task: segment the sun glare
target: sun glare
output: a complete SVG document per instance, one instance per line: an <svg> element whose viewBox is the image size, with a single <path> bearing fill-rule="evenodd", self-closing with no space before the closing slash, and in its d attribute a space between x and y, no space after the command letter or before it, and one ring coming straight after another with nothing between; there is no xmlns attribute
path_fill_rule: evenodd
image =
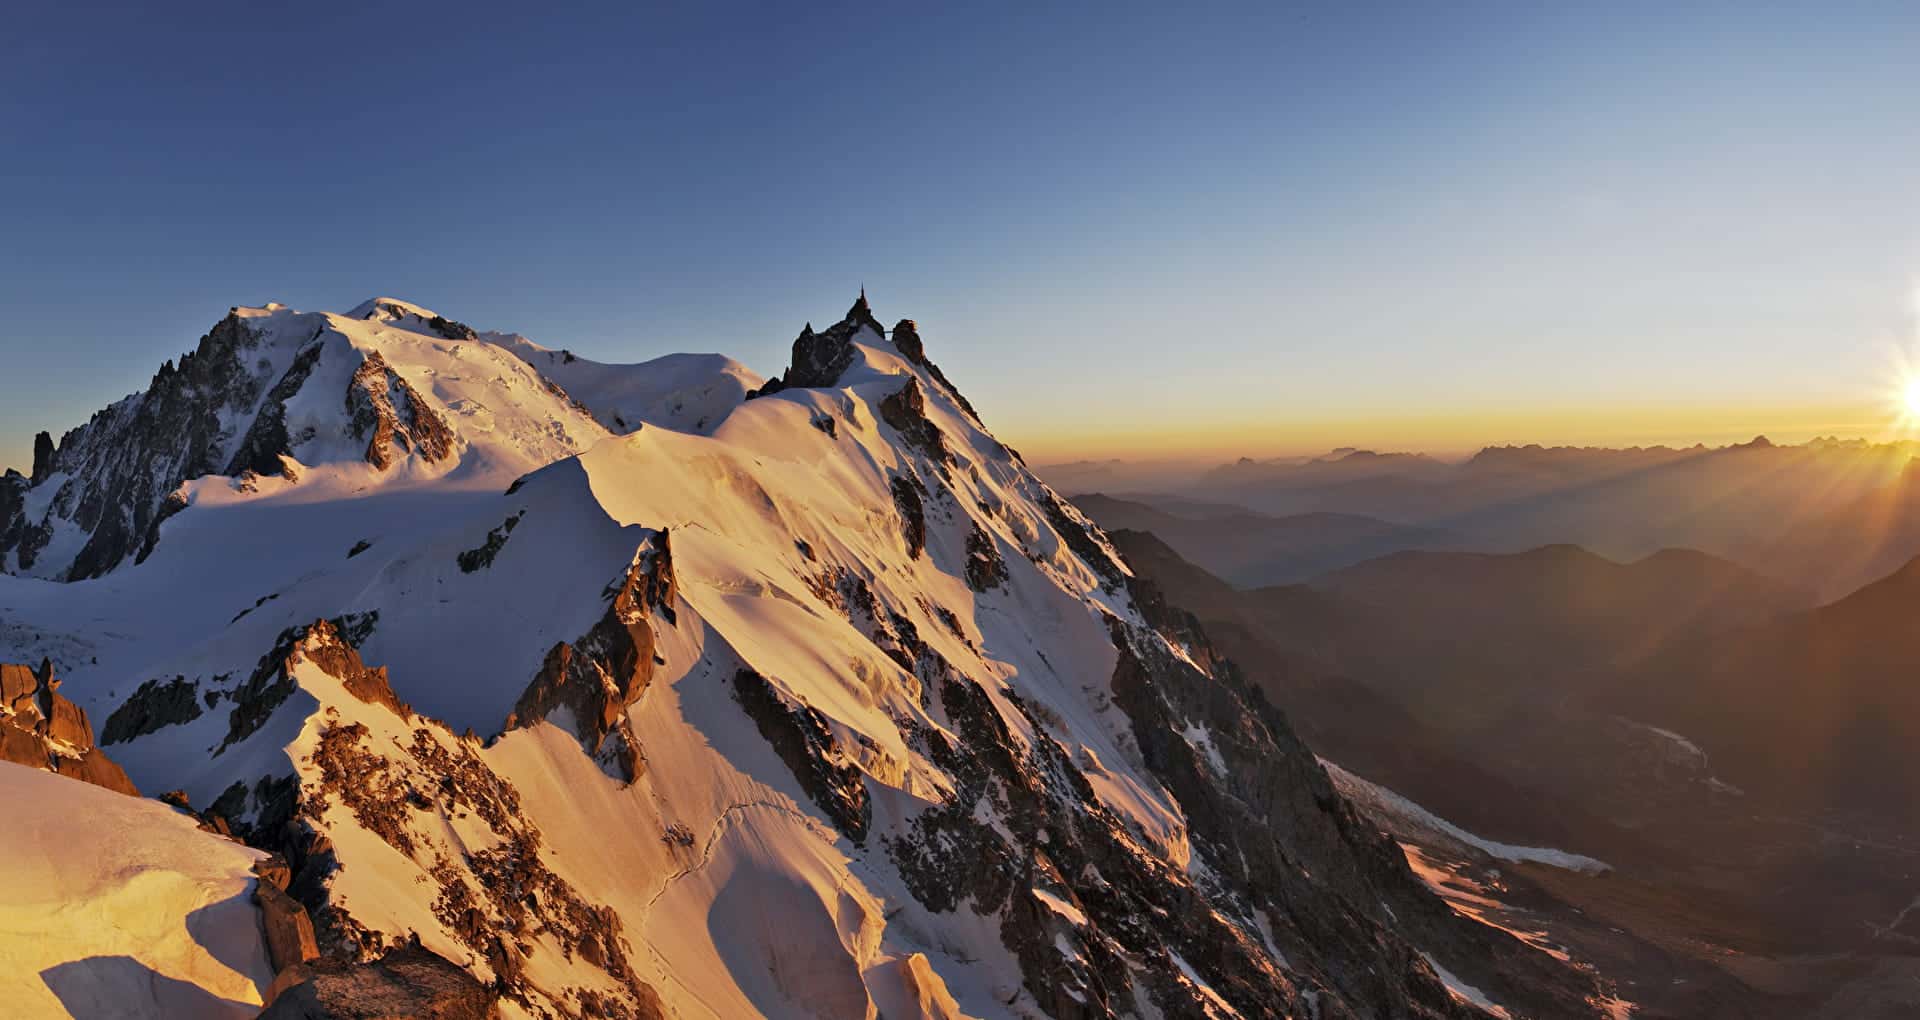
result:
<svg viewBox="0 0 1920 1020"><path fill-rule="evenodd" d="M1920 420L1920 377L1912 377L1905 381L1902 396L1902 407L1907 417L1911 420Z"/></svg>

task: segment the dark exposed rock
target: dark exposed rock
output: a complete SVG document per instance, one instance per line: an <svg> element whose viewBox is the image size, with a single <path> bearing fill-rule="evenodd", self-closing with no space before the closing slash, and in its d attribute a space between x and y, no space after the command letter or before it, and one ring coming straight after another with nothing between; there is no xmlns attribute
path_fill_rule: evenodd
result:
<svg viewBox="0 0 1920 1020"><path fill-rule="evenodd" d="M456 557L458 566L463 573L471 573L490 566L498 553L504 546L509 536L524 515L525 510L507 517L501 525L490 530L481 546L460 552Z"/></svg>
<svg viewBox="0 0 1920 1020"><path fill-rule="evenodd" d="M965 571L969 585L974 591L983 593L1005 583L1008 577L1007 568L992 537L975 521L968 537L966 547L968 558Z"/></svg>
<svg viewBox="0 0 1920 1020"><path fill-rule="evenodd" d="M880 417L895 429L910 446L926 455L932 462L944 468L951 459L942 431L925 415L925 402L916 378L909 377L902 388L881 402L879 409Z"/></svg>
<svg viewBox="0 0 1920 1020"><path fill-rule="evenodd" d="M311 374L325 346L310 340L298 353L289 367L268 393L253 422L225 469L227 475L236 475L249 470L261 475L277 475L285 473L281 457L291 455L292 440L285 424L285 403L297 394Z"/></svg>
<svg viewBox="0 0 1920 1020"><path fill-rule="evenodd" d="M182 676L176 676L170 680L152 679L146 681L107 718L101 737L101 745L112 745L154 732L167 726L190 722L202 715L202 707L197 696L197 685Z"/></svg>
<svg viewBox="0 0 1920 1020"><path fill-rule="evenodd" d="M917 332L917 323L911 319L900 319L891 332L891 337L896 348L902 356L911 363L925 367L928 363L924 350L923 343Z"/></svg>
<svg viewBox="0 0 1920 1020"><path fill-rule="evenodd" d="M809 798L825 812L840 832L856 843L864 842L871 823L871 808L862 772L839 744L826 717L808 704L791 702L764 677L750 669L739 669L733 679L734 696L802 786Z"/></svg>
<svg viewBox="0 0 1920 1020"><path fill-rule="evenodd" d="M603 617L572 645L562 641L549 650L538 673L521 696L504 727L510 730L534 724L562 706L569 710L583 747L621 780L631 782L645 770L642 754L626 717L626 709L642 695L652 680L655 664L652 618L656 613L672 625L677 589L667 531L660 531L638 553L618 586L609 593L612 601Z"/></svg>
<svg viewBox="0 0 1920 1020"><path fill-rule="evenodd" d="M356 438L367 438L366 461L382 471L394 464L396 448L402 455L414 451L427 463L437 462L451 457L456 439L448 423L375 351L367 351L362 365L356 370L346 394L346 407L351 419L350 432Z"/></svg>
<svg viewBox="0 0 1920 1020"><path fill-rule="evenodd" d="M226 465L220 454L229 437L224 422L253 410L266 384L255 363L259 339L239 315L229 315L204 336L195 350L163 365L146 390L96 413L86 425L68 432L49 456L40 459L46 483L65 477L48 505L47 518L6 534L4 516L0 516L0 543L11 543L25 566L47 539L54 519L70 520L89 537L63 574L70 581L99 576L135 553L148 534L168 495L185 480L218 472Z"/></svg>
<svg viewBox="0 0 1920 1020"><path fill-rule="evenodd" d="M1195 850L1283 929L1278 937L1312 945L1324 979L1354 1011L1370 1016L1424 1009L1437 1016L1455 1006L1412 946L1426 947L1463 978L1518 1013L1541 1016L1592 1016L1593 979L1557 964L1504 934L1458 916L1413 877L1399 848L1360 817L1335 791L1317 761L1276 709L1211 644L1195 617L1168 605L1151 585L1130 577L1127 591L1152 628L1185 652L1177 657L1167 644L1110 618L1119 657L1111 683L1115 702L1126 714L1148 768L1185 808ZM1207 732L1219 764L1209 763L1182 734L1196 724ZM1339 909L1287 908L1313 899L1339 905ZM1310 876L1299 862L1313 862Z"/></svg>
<svg viewBox="0 0 1920 1020"><path fill-rule="evenodd" d="M925 548L926 536L926 525L924 503L921 496L922 488L916 477L895 475L889 480L894 501L901 518L902 532L910 558L918 559Z"/></svg>
<svg viewBox="0 0 1920 1020"><path fill-rule="evenodd" d="M319 951L312 922L307 910L280 887L263 879L255 884L252 897L261 910L270 961L276 973L317 958Z"/></svg>
<svg viewBox="0 0 1920 1020"><path fill-rule="evenodd" d="M817 414L810 418L811 425L831 438L837 438L837 426L835 420L831 415Z"/></svg>
<svg viewBox="0 0 1920 1020"><path fill-rule="evenodd" d="M854 358L853 338L864 330L870 330L877 336L884 336L884 329L874 317L863 292L842 321L818 333L808 324L794 342L790 367L781 379L780 388L818 388L835 386ZM763 385L761 395L776 391Z"/></svg>
<svg viewBox="0 0 1920 1020"><path fill-rule="evenodd" d="M53 675L52 663L44 660L37 670L18 664L0 664L0 759L63 775L119 792L139 796L138 790L120 767L95 747L92 727L84 709L58 693L61 681Z"/></svg>
<svg viewBox="0 0 1920 1020"><path fill-rule="evenodd" d="M435 314L428 321L426 325L444 338L456 340L478 340L478 334L470 326L456 320L451 320ZM572 360L570 353L567 360Z"/></svg>
<svg viewBox="0 0 1920 1020"><path fill-rule="evenodd" d="M500 996L452 962L415 945L397 947L379 959L361 964L325 957L303 965L295 974L297 982L280 990L260 1016L262 1020L495 1020Z"/></svg>
<svg viewBox="0 0 1920 1020"><path fill-rule="evenodd" d="M422 865L421 879L438 889L431 908L436 919L494 973L494 990L524 1007L591 993L597 1005L585 1015L644 1018L665 1016L657 994L634 972L618 914L587 901L579 891L549 868L541 851L541 834L525 817L519 792L480 757L477 740L453 737L442 725L424 719L413 729L411 743L375 741L364 723L335 723L323 730L310 759L317 778L298 789L297 814L280 830L295 862L291 894L311 907L322 950L339 959L370 960L391 947L386 935L360 925L328 892L337 863L315 828L337 810L349 811L355 824ZM556 943L569 959L579 959L604 972L618 991L540 988L529 981L524 970L525 938L536 931ZM471 844L445 842L449 824L457 817L483 829L486 837ZM552 1015L542 1006L533 1015Z"/></svg>
<svg viewBox="0 0 1920 1020"><path fill-rule="evenodd" d="M768 379L758 388L750 389L744 394L743 400L750 400L777 393L787 388L787 384L781 376L775 376Z"/></svg>
<svg viewBox="0 0 1920 1020"><path fill-rule="evenodd" d="M1182 870L1141 851L1128 825L1101 805L1075 757L1048 735L1047 714L1004 691L1038 736L1030 745L1014 737L1000 709L975 682L954 673L937 682L941 729L907 726L907 737L956 784L949 800L919 813L887 847L915 899L938 913L964 907L999 918L1001 939L1019 962L1028 992L1052 1016L1104 1017L1131 1012L1129 984L1168 1017L1212 1012L1185 967L1243 1015L1432 1018L1478 1015L1454 999L1414 947L1426 948L1498 1001L1539 1016L1590 1016L1591 982L1494 931L1457 917L1412 876L1395 846L1357 817L1280 716L1211 646L1197 624L1125 572L1098 535L1056 504L1049 515L1068 543L1116 593L1131 597L1152 629L1108 618L1118 659L1109 686L1131 729L1133 753L1183 806L1196 867ZM1038 890L1087 920L1079 924L1036 898ZM1205 732L1205 752L1189 734ZM1496 963L1465 973L1477 960Z"/></svg>
<svg viewBox="0 0 1920 1020"><path fill-rule="evenodd" d="M1117 592L1125 586L1129 576L1102 541L1095 537L1097 530L1094 525L1070 515L1067 509L1051 490L1043 489L1040 501L1050 524L1066 543L1069 549L1084 562L1101 578L1103 588L1110 592Z"/></svg>
<svg viewBox="0 0 1920 1020"><path fill-rule="evenodd" d="M367 540L359 540L348 550L347 557L350 559L371 548L372 543Z"/></svg>
<svg viewBox="0 0 1920 1020"><path fill-rule="evenodd" d="M31 483L27 477L9 468L4 474L0 474L0 568L4 568L8 550L16 550L19 563L22 569L30 568L39 550L51 537L51 527L30 523L25 514L25 502Z"/></svg>
<svg viewBox="0 0 1920 1020"><path fill-rule="evenodd" d="M784 387L806 388L829 387L837 383L840 376L852 363L854 353L850 340L852 330L815 333L809 323L794 341L791 367L781 378Z"/></svg>
<svg viewBox="0 0 1920 1020"><path fill-rule="evenodd" d="M270 885L283 892L289 887L291 880L291 869L285 858L277 853L271 853L252 864L252 870L263 884Z"/></svg>
<svg viewBox="0 0 1920 1020"><path fill-rule="evenodd" d="M183 492L177 489L165 497L151 519L136 556L136 562L144 562L152 552L159 540L161 524L188 507L189 501Z"/></svg>
<svg viewBox="0 0 1920 1020"><path fill-rule="evenodd" d="M917 323L911 319L901 319L892 330L892 338L896 348L907 361L925 369L932 378L944 388L976 423L980 421L978 413L970 403L948 379L937 364L926 357L923 342L917 331Z"/></svg>
<svg viewBox="0 0 1920 1020"><path fill-rule="evenodd" d="M44 430L34 436L30 481L35 485L44 480L52 473L53 457L55 449L51 435Z"/></svg>
<svg viewBox="0 0 1920 1020"><path fill-rule="evenodd" d="M370 633L377 616L370 614L351 614L281 631L272 650L260 659L249 678L232 692L228 733L215 755L255 733L294 690L293 670L303 661L312 661L344 683L347 690L360 700L389 707L407 719L412 711L396 697L388 682L385 668L370 669L363 664L355 649Z"/></svg>

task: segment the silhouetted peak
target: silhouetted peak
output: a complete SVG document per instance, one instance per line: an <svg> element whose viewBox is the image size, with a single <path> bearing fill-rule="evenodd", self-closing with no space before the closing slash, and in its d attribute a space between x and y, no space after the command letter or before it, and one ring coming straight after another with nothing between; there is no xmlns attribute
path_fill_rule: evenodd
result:
<svg viewBox="0 0 1920 1020"><path fill-rule="evenodd" d="M33 458L30 479L36 485L52 473L53 459L55 448L50 432L42 431L35 435L33 443Z"/></svg>

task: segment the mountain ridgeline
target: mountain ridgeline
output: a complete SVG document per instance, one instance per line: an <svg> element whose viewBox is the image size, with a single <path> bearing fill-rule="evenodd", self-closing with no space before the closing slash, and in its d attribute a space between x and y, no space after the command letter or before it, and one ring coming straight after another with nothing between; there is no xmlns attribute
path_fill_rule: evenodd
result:
<svg viewBox="0 0 1920 1020"><path fill-rule="evenodd" d="M1355 813L1284 716L1189 616L1136 576L1103 532L999 442L932 359L912 319L885 330L863 296L837 324L796 338L789 367L769 381L716 354L613 366L471 327L402 301L377 298L344 315L239 307L150 385L37 451L32 472L0 482L0 563L1 632L0 659L57 665L66 696L108 721L103 739L134 782L285 862L284 893L311 921L315 959L274 957L268 1015L348 1015L363 990L447 964L449 995L529 1017L1570 1017L1603 1015L1597 979L1449 908L1412 874L1398 846ZM47 1007L48 986L32 985L24 1008Z"/></svg>

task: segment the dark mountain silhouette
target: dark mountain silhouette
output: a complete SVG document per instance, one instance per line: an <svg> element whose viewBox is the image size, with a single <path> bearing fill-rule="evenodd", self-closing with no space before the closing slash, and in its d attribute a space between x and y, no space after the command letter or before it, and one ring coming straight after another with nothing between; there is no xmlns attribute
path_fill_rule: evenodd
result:
<svg viewBox="0 0 1920 1020"><path fill-rule="evenodd" d="M1650 722L1685 733L1711 755L1717 770L1734 782L1787 808L1883 825L1920 823L1920 626L1920 561L1917 557L1888 576L1830 605L1672 646L1631 673L1608 697L1608 703Z"/></svg>

